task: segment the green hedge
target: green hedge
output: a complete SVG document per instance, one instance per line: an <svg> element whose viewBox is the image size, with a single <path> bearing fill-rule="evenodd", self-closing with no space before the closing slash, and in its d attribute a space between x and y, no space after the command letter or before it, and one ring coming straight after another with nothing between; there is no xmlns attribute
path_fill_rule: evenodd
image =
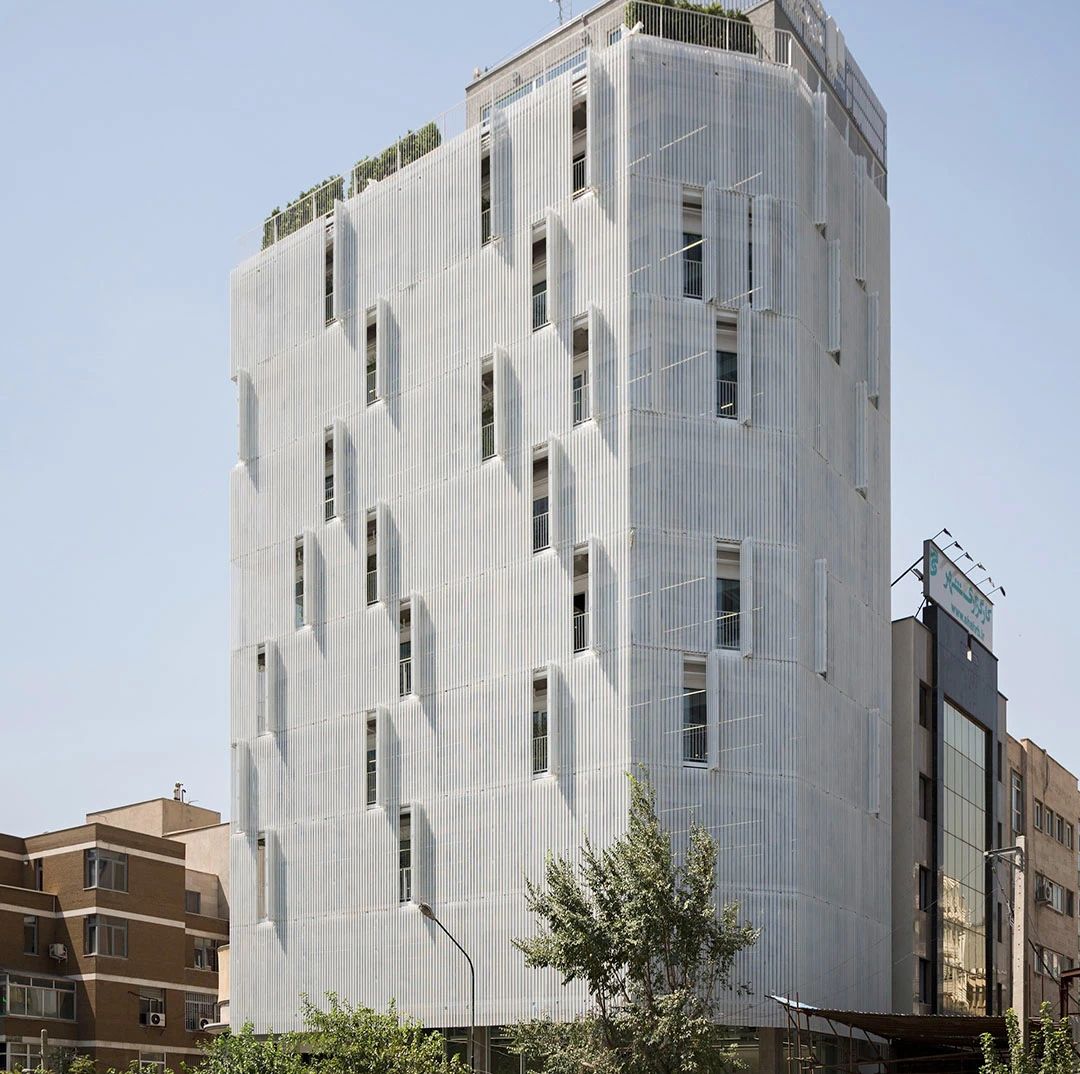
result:
<svg viewBox="0 0 1080 1074"><path fill-rule="evenodd" d="M275 208L264 222L262 249L266 248L278 240L298 230L315 219L332 211L335 200L342 200L344 183L342 176L334 176L303 192L287 204L284 210Z"/></svg>
<svg viewBox="0 0 1080 1074"><path fill-rule="evenodd" d="M351 172L348 193L349 197L362 192L371 181L383 179L438 147L442 141L442 136L435 122L429 122L415 132L411 131L377 155L363 158L355 164Z"/></svg>
<svg viewBox="0 0 1080 1074"><path fill-rule="evenodd" d="M727 9L721 4L698 5L685 0L652 0L648 2L629 0L626 6L626 25L632 27L640 22L645 33L687 43L756 54L757 42L753 27L749 19L743 12ZM712 16L715 18L693 18L694 15Z"/></svg>

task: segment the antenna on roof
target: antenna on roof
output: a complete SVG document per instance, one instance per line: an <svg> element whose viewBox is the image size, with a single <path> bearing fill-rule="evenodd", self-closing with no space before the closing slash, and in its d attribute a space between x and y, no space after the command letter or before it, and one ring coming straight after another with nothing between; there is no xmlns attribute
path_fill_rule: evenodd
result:
<svg viewBox="0 0 1080 1074"><path fill-rule="evenodd" d="M572 0L550 0L550 2L556 4L558 8L558 20L561 26L564 22L564 1L568 8L568 12L572 17Z"/></svg>

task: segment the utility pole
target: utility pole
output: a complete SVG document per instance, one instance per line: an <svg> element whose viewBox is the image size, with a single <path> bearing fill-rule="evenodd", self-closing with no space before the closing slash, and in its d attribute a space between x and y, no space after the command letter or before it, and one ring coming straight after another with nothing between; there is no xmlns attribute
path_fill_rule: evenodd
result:
<svg viewBox="0 0 1080 1074"><path fill-rule="evenodd" d="M1026 971L1027 919L1025 897L1026 836L1018 835L1014 846L986 851L985 856L992 870L997 861L1010 857L1013 868L1012 927L1012 969L1011 1006L1018 1019L1025 1048L1028 1042L1029 1029L1027 1004Z"/></svg>

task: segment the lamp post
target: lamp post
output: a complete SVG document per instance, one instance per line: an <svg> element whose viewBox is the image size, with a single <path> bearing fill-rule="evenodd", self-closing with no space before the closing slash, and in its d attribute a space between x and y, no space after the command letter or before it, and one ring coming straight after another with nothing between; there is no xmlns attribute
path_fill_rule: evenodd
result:
<svg viewBox="0 0 1080 1074"><path fill-rule="evenodd" d="M430 904L422 902L417 905L419 910L424 917L434 922L466 959L470 973L470 1030L467 1051L467 1060L470 1071L475 1071L474 1054L475 1022L475 968L469 955L456 939L446 928L436 916Z"/></svg>

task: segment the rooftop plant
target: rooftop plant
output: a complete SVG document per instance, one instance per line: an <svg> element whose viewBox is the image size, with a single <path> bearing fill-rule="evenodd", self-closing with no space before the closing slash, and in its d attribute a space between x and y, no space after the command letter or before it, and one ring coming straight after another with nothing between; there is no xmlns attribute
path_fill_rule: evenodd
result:
<svg viewBox="0 0 1080 1074"><path fill-rule="evenodd" d="M645 33L687 43L756 54L757 42L753 27L747 15L740 11L728 9L721 4L695 4L687 0L629 0L626 6L626 25L631 27L640 22ZM712 18L693 18L694 15L712 16Z"/></svg>
<svg viewBox="0 0 1080 1074"><path fill-rule="evenodd" d="M369 182L381 180L441 145L442 136L436 123L431 121L415 132L411 131L375 156L364 157L355 164L351 172L348 193L349 197L363 191Z"/></svg>
<svg viewBox="0 0 1080 1074"><path fill-rule="evenodd" d="M303 192L287 204L284 211L276 207L264 222L262 248L265 249L280 239L298 230L315 219L332 211L335 200L342 200L344 183L342 176L334 176Z"/></svg>

